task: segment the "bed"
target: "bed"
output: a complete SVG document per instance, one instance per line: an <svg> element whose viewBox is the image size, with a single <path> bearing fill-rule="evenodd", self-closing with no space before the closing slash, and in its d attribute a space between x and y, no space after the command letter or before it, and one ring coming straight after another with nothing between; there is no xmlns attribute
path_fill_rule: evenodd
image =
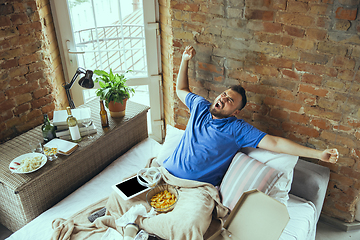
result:
<svg viewBox="0 0 360 240"><path fill-rule="evenodd" d="M51 239L53 232L51 224L54 219L59 218L68 218L80 210L85 208L90 205L100 201L110 195L112 191L112 185L135 173L146 164L149 159L154 157L161 159L165 149L171 151L166 144L171 142L170 136L176 135L177 139L173 141L171 145L177 144L178 138L181 134L180 130L168 128L164 145L162 145L150 138L148 138L142 141L112 163L99 174L85 184L60 202L37 217L22 228L11 235L7 240L46 239ZM279 239L283 240L308 240L315 239L316 226L322 207L329 178L329 169L300 159L296 159L293 171L289 171L291 189L286 203L290 217L290 220ZM244 152L255 159L264 154L256 149L244 149ZM270 162L274 155L269 154L271 156L264 160ZM178 134L170 134L171 131L176 131Z"/></svg>

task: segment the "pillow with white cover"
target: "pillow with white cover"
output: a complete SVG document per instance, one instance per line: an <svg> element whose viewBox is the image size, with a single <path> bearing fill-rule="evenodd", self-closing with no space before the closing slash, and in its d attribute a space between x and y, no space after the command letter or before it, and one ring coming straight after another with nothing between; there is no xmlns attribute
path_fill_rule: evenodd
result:
<svg viewBox="0 0 360 240"><path fill-rule="evenodd" d="M156 161L161 167L163 165L163 161L169 157L174 151L180 142L181 139L185 131L174 127L170 125L166 125L166 135L164 143L163 143L160 151L157 156Z"/></svg>
<svg viewBox="0 0 360 240"><path fill-rule="evenodd" d="M281 177L283 173L250 157L242 152L238 152L234 157L229 167L226 172L222 181L219 188L222 198L222 204L232 210L244 192L251 190L256 189L268 195L273 188L276 183Z"/></svg>
<svg viewBox="0 0 360 240"><path fill-rule="evenodd" d="M256 148L244 148L240 151L251 157L263 163L284 173L284 174L275 185L273 189L270 191L269 196L273 198L286 205L289 198L288 194L291 188L293 178L293 174L294 168L298 160L298 156L294 156L286 154L272 152L264 149Z"/></svg>

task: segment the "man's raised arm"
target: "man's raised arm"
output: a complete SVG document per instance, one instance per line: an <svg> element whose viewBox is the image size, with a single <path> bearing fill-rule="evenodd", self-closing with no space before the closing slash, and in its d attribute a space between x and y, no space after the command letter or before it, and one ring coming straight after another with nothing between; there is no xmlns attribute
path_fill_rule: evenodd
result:
<svg viewBox="0 0 360 240"><path fill-rule="evenodd" d="M185 98L186 96L190 91L188 80L188 62L194 57L196 53L194 48L191 46L187 46L184 51L182 57L181 63L178 74L176 87L176 91L177 95L181 101L185 104Z"/></svg>

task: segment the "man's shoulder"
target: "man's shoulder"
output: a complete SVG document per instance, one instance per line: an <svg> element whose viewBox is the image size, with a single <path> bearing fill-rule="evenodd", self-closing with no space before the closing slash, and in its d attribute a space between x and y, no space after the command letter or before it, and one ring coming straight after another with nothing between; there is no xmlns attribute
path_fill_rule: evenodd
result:
<svg viewBox="0 0 360 240"><path fill-rule="evenodd" d="M205 98L195 93L191 92L189 92L186 97L187 99L192 100L203 100L207 101Z"/></svg>
<svg viewBox="0 0 360 240"><path fill-rule="evenodd" d="M187 94L186 99L186 105L190 108L192 106L202 104L208 105L211 103L203 97L194 93L191 92Z"/></svg>

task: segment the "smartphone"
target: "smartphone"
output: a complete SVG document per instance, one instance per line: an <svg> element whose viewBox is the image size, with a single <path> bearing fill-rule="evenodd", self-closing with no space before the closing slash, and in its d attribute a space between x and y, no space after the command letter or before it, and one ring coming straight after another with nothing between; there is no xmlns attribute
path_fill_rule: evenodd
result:
<svg viewBox="0 0 360 240"><path fill-rule="evenodd" d="M149 187L146 187L140 184L137 179L137 176L134 176L134 177L127 179L119 183L112 186L112 187L115 191L117 193L125 200L127 200L132 198L150 189Z"/></svg>

